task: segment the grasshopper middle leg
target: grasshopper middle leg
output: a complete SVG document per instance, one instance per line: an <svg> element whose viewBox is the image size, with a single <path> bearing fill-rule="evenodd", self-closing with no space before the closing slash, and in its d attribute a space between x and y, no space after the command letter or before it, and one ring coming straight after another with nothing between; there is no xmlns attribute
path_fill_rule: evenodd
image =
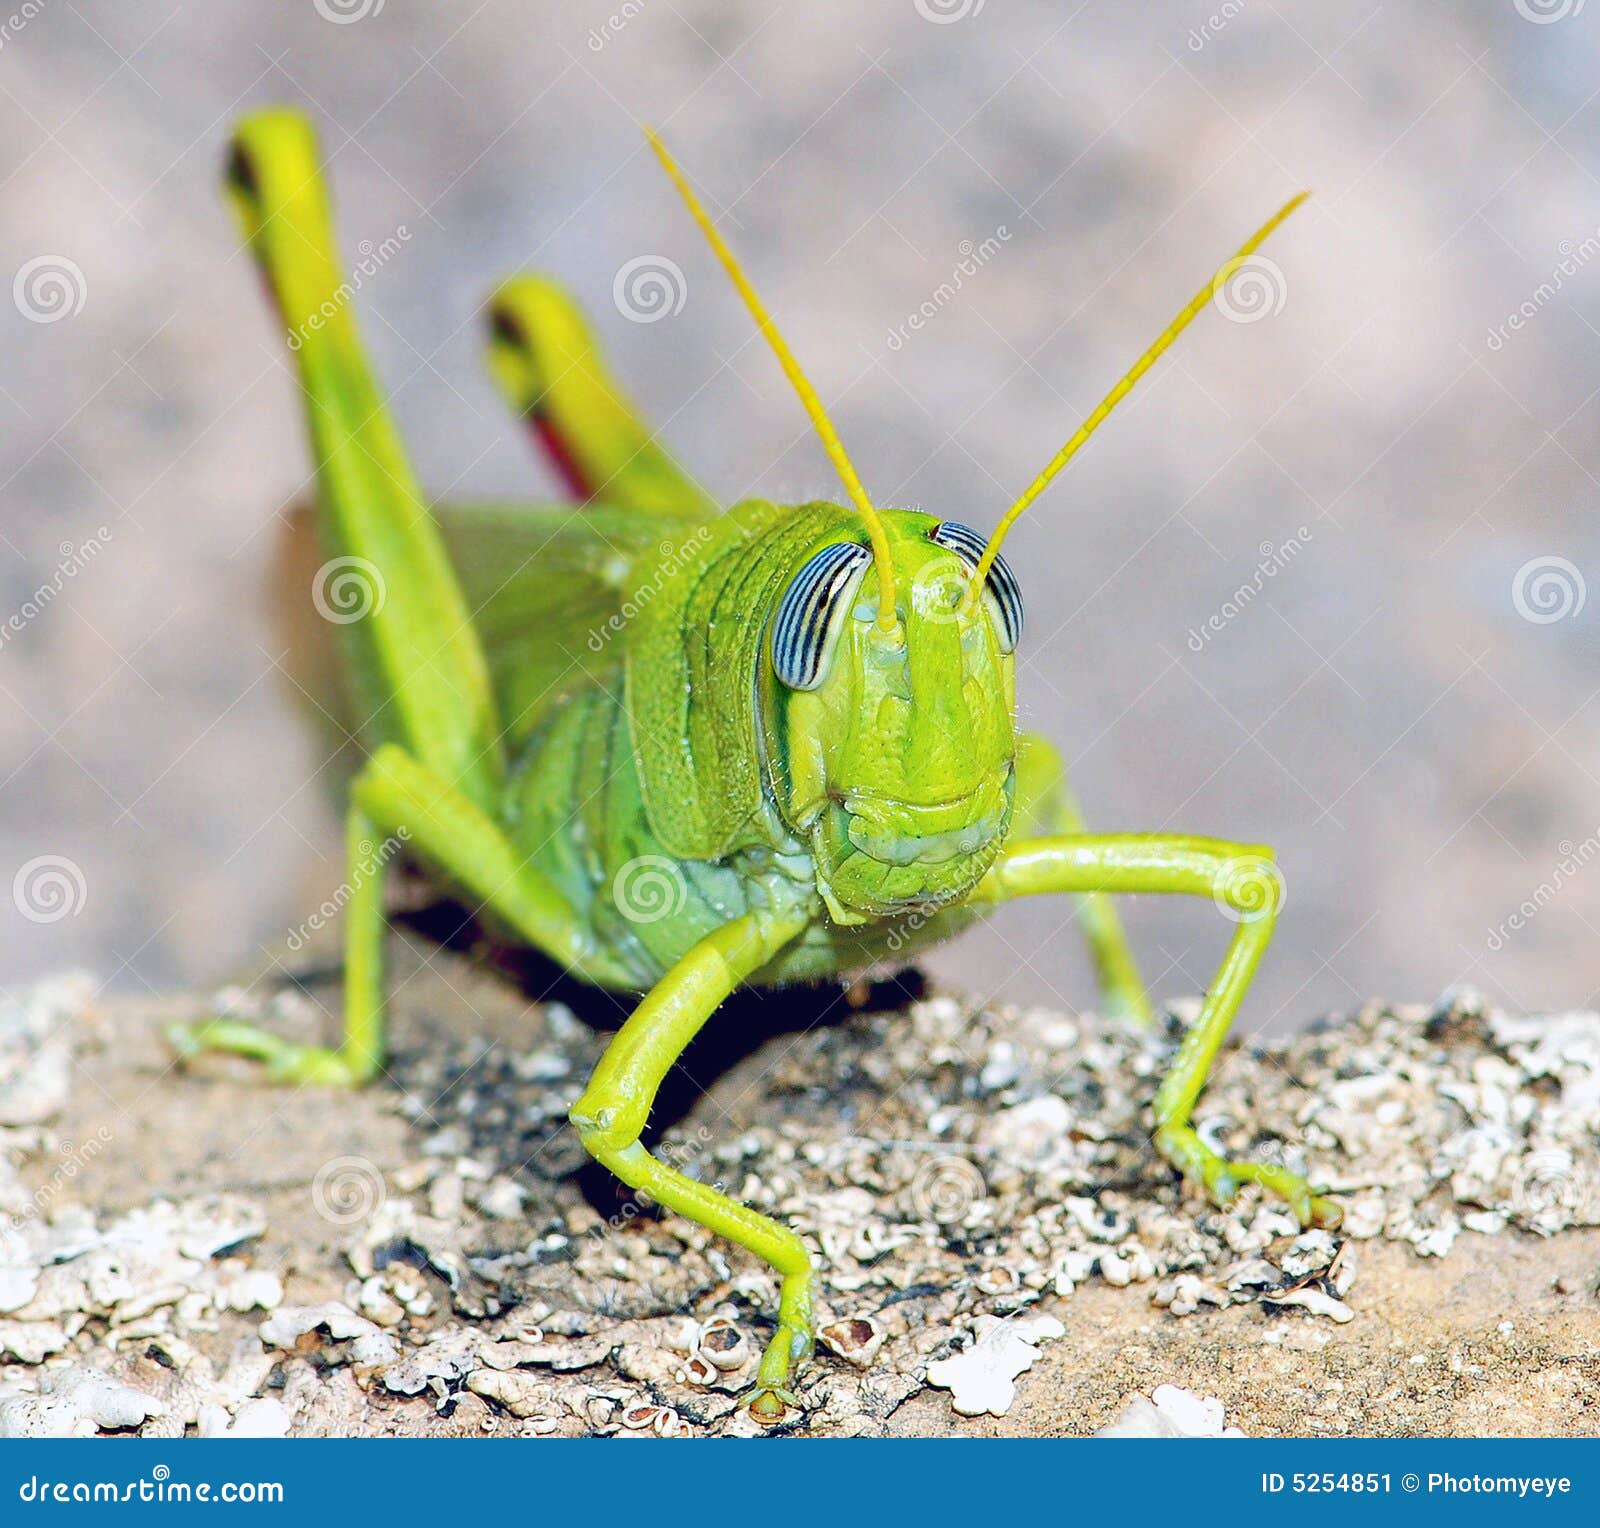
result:
<svg viewBox="0 0 1600 1528"><path fill-rule="evenodd" d="M382 1069L385 1053L383 942L385 930L382 884L384 867L400 845L462 891L476 908L555 959L575 968L593 967L595 955L588 936L555 886L526 862L484 810L397 745L386 744L376 751L353 783L347 833L349 864L345 905L345 1034L338 1048L298 1045L255 1025L221 1018L170 1032L183 1056L214 1049L261 1059L273 1081L354 1086L366 1082Z"/></svg>

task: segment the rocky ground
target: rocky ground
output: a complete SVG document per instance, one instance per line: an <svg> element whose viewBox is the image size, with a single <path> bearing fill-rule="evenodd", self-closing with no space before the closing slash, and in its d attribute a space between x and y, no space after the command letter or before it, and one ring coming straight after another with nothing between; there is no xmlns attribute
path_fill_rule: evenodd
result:
<svg viewBox="0 0 1600 1528"><path fill-rule="evenodd" d="M1146 1038L1080 1015L980 1008L905 980L847 996L831 989L735 1002L690 1054L658 1111L661 1155L797 1226L820 1255L823 1342L781 1432L800 1434L1090 1434L1102 1429L1267 1434L1597 1434L1600 1426L1600 1015L1506 1016L1459 992L1434 1007L1370 1007L1269 1050L1230 1051L1203 1102L1204 1129L1232 1152L1301 1166L1344 1198L1340 1232L1306 1234L1251 1190L1226 1214L1190 1200L1148 1148L1147 1103L1185 1012ZM219 1001L92 1000L93 982L69 977L8 997L0 1022L0 1435L80 1432L657 1436L759 1432L738 1405L776 1306L774 1280L757 1261L673 1216L658 1217L586 1167L563 1116L618 1015L613 1001L522 969L519 983L412 931L396 937L396 1056L385 1083L355 1096L267 1088L231 1062L177 1070L161 1029ZM281 979L221 999L307 1037L322 1032L337 992L315 976Z"/></svg>

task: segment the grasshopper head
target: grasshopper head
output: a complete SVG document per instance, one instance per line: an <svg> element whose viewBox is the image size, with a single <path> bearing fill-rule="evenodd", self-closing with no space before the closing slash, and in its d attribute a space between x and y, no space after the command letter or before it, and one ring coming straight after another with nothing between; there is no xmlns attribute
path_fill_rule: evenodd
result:
<svg viewBox="0 0 1600 1528"><path fill-rule="evenodd" d="M880 619L877 568L864 544L837 536L808 550L778 604L767 634L767 731L783 815L811 844L821 890L836 918L852 923L960 898L994 860L1009 827L1014 786L1014 648L1022 611L1007 569L975 606L966 599L983 540L962 527L906 510L882 512L894 563L896 618L891 628Z"/></svg>
<svg viewBox="0 0 1600 1528"><path fill-rule="evenodd" d="M1010 529L1236 270L1307 196L1302 192L1282 206L1186 304L1006 511L987 542L969 530L906 511L880 511L872 503L815 390L685 175L657 136L646 131L652 147L785 372L861 519L864 545L835 535L796 570L771 622L766 717L770 766L785 819L810 838L821 891L836 919L852 923L956 899L972 887L998 853L1009 825L1014 788L1013 650L1021 626L1021 598L999 550Z"/></svg>

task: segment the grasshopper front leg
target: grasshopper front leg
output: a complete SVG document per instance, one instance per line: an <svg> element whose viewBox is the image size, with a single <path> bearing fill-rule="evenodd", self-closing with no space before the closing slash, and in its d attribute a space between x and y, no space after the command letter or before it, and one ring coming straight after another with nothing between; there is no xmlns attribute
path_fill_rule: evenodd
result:
<svg viewBox="0 0 1600 1528"><path fill-rule="evenodd" d="M794 1399L786 1388L792 1365L808 1355L812 1346L812 1273L808 1250L794 1231L657 1160L639 1141L661 1082L682 1051L723 1000L803 930L804 919L781 920L766 913L752 913L727 924L695 945L656 985L613 1039L569 1115L586 1150L628 1186L759 1255L782 1276L777 1330L765 1350L749 1405L759 1421L777 1421Z"/></svg>
<svg viewBox="0 0 1600 1528"><path fill-rule="evenodd" d="M1154 1102L1156 1149L1185 1176L1201 1185L1216 1204L1228 1204L1242 1182L1253 1181L1286 1199L1303 1226L1337 1226L1342 1214L1334 1201L1317 1195L1303 1177L1271 1164L1230 1162L1207 1145L1191 1125L1193 1109L1270 938L1282 895L1270 849L1204 838L1161 834L1112 834L1028 839L1007 848L974 891L974 900L996 902L1045 893L1172 893L1210 897L1237 925L1226 956Z"/></svg>

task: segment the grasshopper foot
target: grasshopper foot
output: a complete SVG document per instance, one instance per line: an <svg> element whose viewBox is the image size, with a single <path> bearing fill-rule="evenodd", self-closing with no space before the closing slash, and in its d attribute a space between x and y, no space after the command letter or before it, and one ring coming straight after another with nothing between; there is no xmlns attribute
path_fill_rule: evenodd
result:
<svg viewBox="0 0 1600 1528"><path fill-rule="evenodd" d="M268 1081L279 1084L325 1086L351 1088L359 1086L370 1074L370 1068L364 1070L345 1052L293 1043L258 1026L233 1019L214 1019L196 1024L170 1026L166 1034L184 1064L208 1051L246 1056L263 1062Z"/></svg>
<svg viewBox="0 0 1600 1528"><path fill-rule="evenodd" d="M1335 1229L1342 1221L1342 1210L1334 1200L1316 1194L1306 1179L1284 1168L1264 1163L1230 1162L1206 1145L1190 1126L1167 1125L1158 1130L1154 1140L1160 1153L1187 1178L1201 1185L1213 1203L1226 1209L1244 1182L1255 1182L1286 1200L1303 1228Z"/></svg>
<svg viewBox="0 0 1600 1528"><path fill-rule="evenodd" d="M812 1351L810 1272L785 1278L780 1299L777 1329L766 1347L758 1370L756 1383L743 1402L754 1419L764 1425L775 1425L787 1420L790 1409L801 1410L799 1398L788 1388L791 1366L802 1363Z"/></svg>
<svg viewBox="0 0 1600 1528"><path fill-rule="evenodd" d="M764 1426L779 1425L787 1419L791 1409L800 1409L799 1398L791 1391L771 1385L759 1384L749 1392L743 1403L757 1422Z"/></svg>

